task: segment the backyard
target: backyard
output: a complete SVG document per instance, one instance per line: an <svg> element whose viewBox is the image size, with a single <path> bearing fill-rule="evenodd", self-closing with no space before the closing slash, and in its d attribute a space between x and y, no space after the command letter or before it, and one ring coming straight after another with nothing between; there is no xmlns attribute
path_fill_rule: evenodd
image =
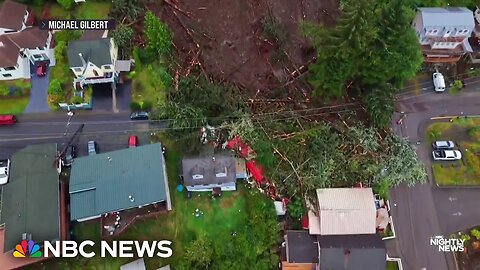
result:
<svg viewBox="0 0 480 270"><path fill-rule="evenodd" d="M457 146L462 153L463 157L461 161L453 162L435 162L432 166L434 177L437 184L443 186L456 185L467 186L480 185L480 130L478 127L480 124L480 118L458 118L448 122L441 122L432 124L427 130L427 137L430 143L436 140L452 140Z"/></svg>
<svg viewBox="0 0 480 270"><path fill-rule="evenodd" d="M273 203L262 195L256 196L247 187L240 183L236 192L225 192L220 198L212 199L209 192L194 194L189 200L186 195L186 191L178 192L176 188L178 181L178 170L181 159L181 153L175 150L175 146L167 141L166 145L167 149L167 168L171 198L172 198L173 210L167 214L138 221L115 240L136 240L140 241L167 240L172 240L173 256L167 259L158 258L144 258L147 269L156 269L167 264L176 268L185 258L185 251L192 242L201 237L205 237L214 242L227 237L231 238L233 233L246 231L250 220L256 218L249 216L249 203L267 203L271 208L274 213ZM119 269L122 264L133 260L129 258L103 258L96 256L89 259L84 258L66 259L55 259L45 262L42 266L36 265L31 269ZM79 241L86 239L93 240L99 247L100 235L100 225L98 221L77 223L74 228L74 240ZM199 214L195 215L197 208ZM159 140L155 137L154 141Z"/></svg>

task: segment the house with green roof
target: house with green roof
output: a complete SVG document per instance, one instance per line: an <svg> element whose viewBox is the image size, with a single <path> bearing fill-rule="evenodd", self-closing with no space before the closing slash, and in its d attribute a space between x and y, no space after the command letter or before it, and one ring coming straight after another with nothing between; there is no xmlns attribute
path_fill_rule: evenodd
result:
<svg viewBox="0 0 480 270"><path fill-rule="evenodd" d="M55 241L67 239L69 222L66 211L66 191L61 183L54 163L57 155L57 144L41 144L29 146L15 153L11 159L10 179L8 183L2 186L1 223L3 228L0 232L0 248L3 252L0 256L0 269L9 269L17 267L22 261L15 260L11 254L17 245L23 240L32 240L40 245L45 241ZM24 263L35 261L23 260Z"/></svg>
<svg viewBox="0 0 480 270"><path fill-rule="evenodd" d="M164 204L167 210L171 210L171 204L165 162L160 143L147 145L77 158L73 164L71 170L69 190L70 198L70 220L83 221L98 218L105 214L157 204Z"/></svg>

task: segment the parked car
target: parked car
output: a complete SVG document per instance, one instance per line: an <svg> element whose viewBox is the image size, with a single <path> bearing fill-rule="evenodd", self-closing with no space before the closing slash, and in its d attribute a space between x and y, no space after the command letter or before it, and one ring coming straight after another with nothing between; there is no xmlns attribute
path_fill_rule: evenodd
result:
<svg viewBox="0 0 480 270"><path fill-rule="evenodd" d="M39 77L43 77L45 76L47 71L47 67L45 63L41 63L37 66L36 71L36 75Z"/></svg>
<svg viewBox="0 0 480 270"><path fill-rule="evenodd" d="M77 156L77 151L76 146L72 145L69 145L66 150L64 160L63 165L69 167L73 162L73 161Z"/></svg>
<svg viewBox="0 0 480 270"><path fill-rule="evenodd" d="M437 150L446 150L453 149L455 147L455 143L454 145L453 141L435 141L434 143L433 141L432 147Z"/></svg>
<svg viewBox="0 0 480 270"><path fill-rule="evenodd" d="M133 135L131 135L130 137L129 135L128 143L128 147L131 148L136 147L138 144L138 140L137 136Z"/></svg>
<svg viewBox="0 0 480 270"><path fill-rule="evenodd" d="M434 72L436 73L433 73L433 80L434 88L436 92L444 92L445 90L445 80L442 74L438 72Z"/></svg>
<svg viewBox="0 0 480 270"><path fill-rule="evenodd" d="M10 160L8 159L4 159L6 160L0 160L0 185L3 185L7 183L9 179Z"/></svg>
<svg viewBox="0 0 480 270"><path fill-rule="evenodd" d="M130 115L130 119L133 120L147 120L149 119L149 115L148 112L134 112Z"/></svg>
<svg viewBox="0 0 480 270"><path fill-rule="evenodd" d="M0 126L7 125L13 125L18 122L17 121L16 117L13 115L0 115Z"/></svg>
<svg viewBox="0 0 480 270"><path fill-rule="evenodd" d="M434 160L441 161L460 160L462 157L462 155L460 151L458 150L434 150L432 153Z"/></svg>
<svg viewBox="0 0 480 270"><path fill-rule="evenodd" d="M88 141L88 154L90 155L97 154L97 145L95 141Z"/></svg>

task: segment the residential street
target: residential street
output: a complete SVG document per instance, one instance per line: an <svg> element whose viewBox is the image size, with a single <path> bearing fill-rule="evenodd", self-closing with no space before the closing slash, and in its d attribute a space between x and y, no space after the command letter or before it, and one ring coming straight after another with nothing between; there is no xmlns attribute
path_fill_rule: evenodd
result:
<svg viewBox="0 0 480 270"><path fill-rule="evenodd" d="M447 236L456 231L480 224L480 210L477 206L480 193L480 189L474 188L467 189L459 188L439 188L432 182L430 168L431 159L428 142L423 142L425 130L431 121L430 118L439 116L468 115L480 114L480 93L477 89L480 85L478 79L467 84L467 89L458 95L451 95L447 93L438 94L427 88L419 96L409 95L400 95L397 104L397 112L403 112L407 115L400 126L396 122L402 115L396 112L393 120L394 130L409 140L426 167L429 177L428 184L411 187L401 186L391 190L391 199L392 211L397 235L396 239L404 269L413 270L429 269L436 270L453 270L455 267L452 254L439 252L437 247L430 246L429 240L431 236L442 235Z"/></svg>
<svg viewBox="0 0 480 270"><path fill-rule="evenodd" d="M79 135L79 145L89 140L98 140L99 147L101 151L118 148L118 144L126 145L128 134L135 132L155 130L164 128L165 124L160 122L155 124L144 121L131 121L129 118L129 113L99 113L79 111L72 118L65 137L65 133L67 125L68 117L65 112L61 112L45 114L36 114L20 116L18 124L8 127L2 127L0 130L0 158L10 157L16 151L27 145L32 144L51 142L62 143L68 141L70 137L78 128L83 122L85 125L83 130ZM112 135L123 135L124 140L119 142L112 139ZM78 147L86 148L82 145Z"/></svg>

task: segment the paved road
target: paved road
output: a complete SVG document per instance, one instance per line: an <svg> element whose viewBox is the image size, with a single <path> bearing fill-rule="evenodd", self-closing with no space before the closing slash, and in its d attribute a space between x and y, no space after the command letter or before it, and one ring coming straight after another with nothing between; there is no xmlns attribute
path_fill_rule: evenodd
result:
<svg viewBox="0 0 480 270"><path fill-rule="evenodd" d="M409 270L420 270L425 268L429 270L455 270L452 253L441 253L434 247L430 246L429 242L430 236L441 235L447 236L453 232L480 224L480 209L477 202L480 195L480 189L470 189L466 190L461 188L445 189L439 188L430 181L426 184L413 187L399 186L391 191L392 214L395 222L397 237L397 243L404 267ZM480 81L478 80L467 82L468 87L462 94L455 96L445 93L439 94L433 93L429 87L416 97L411 93L400 95L397 104L397 110L407 114L402 125L398 125L394 122L400 118L399 112L394 116L393 123L395 131L408 139L417 150L418 157L425 163L429 177L431 179L429 145L422 141L427 126L431 122L430 118L439 116L480 114L480 91L475 90L480 87Z"/></svg>
<svg viewBox="0 0 480 270"><path fill-rule="evenodd" d="M80 134L77 143L84 144L89 140L99 140L99 147L101 151L109 151L115 149L119 144L126 145L128 135L134 133L143 131L148 132L165 128L165 123L150 123L147 121L129 121L129 113L105 113L83 112L79 111L73 117L67 131L67 126L68 117L65 112L57 113L25 115L19 117L19 124L8 127L2 127L0 130L0 158L8 158L16 151L29 144L46 143L56 142L60 144L66 142L69 138L81 124L85 123L83 130ZM121 136L120 141L111 138ZM67 134L65 137L65 130Z"/></svg>
<svg viewBox="0 0 480 270"><path fill-rule="evenodd" d="M32 74L31 83L31 90L29 103L26 108L24 112L29 113L48 112L50 111L47 100L47 94L49 82L49 76L50 70L48 69L46 76L42 77L38 77L34 74Z"/></svg>

